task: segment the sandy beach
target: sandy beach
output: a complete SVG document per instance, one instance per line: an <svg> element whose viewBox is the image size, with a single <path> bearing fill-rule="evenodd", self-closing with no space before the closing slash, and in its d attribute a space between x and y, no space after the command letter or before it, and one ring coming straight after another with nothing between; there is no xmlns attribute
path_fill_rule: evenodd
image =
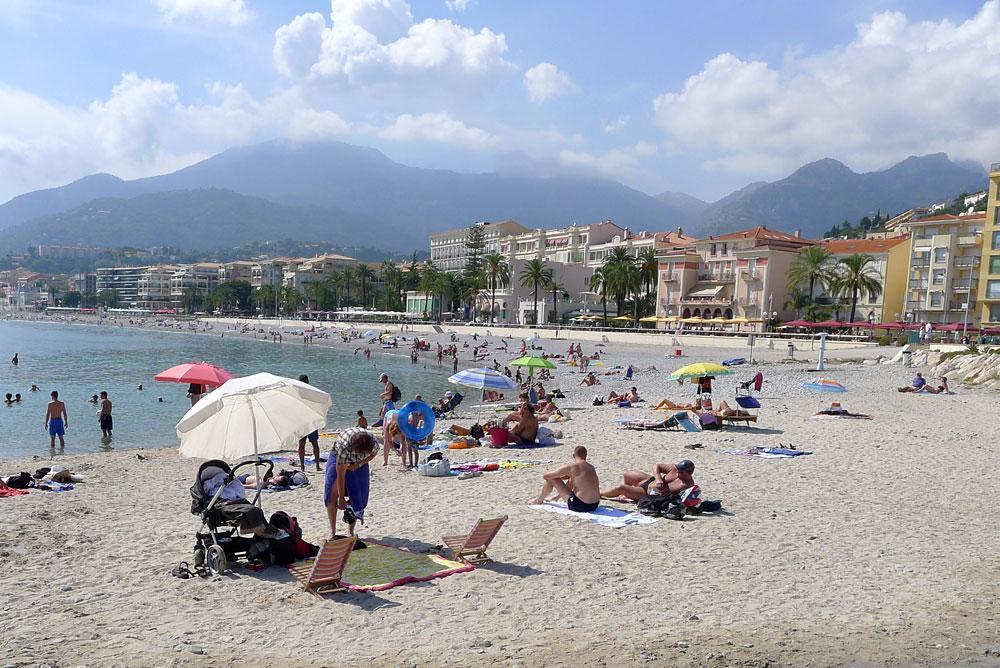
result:
<svg viewBox="0 0 1000 668"><path fill-rule="evenodd" d="M590 407L594 395L628 387L618 376L602 376L598 388L579 387L579 376L562 367L557 382L571 416L558 447L510 452L480 448L449 453L453 463L496 456L553 462L469 479L423 477L392 464L373 468L372 498L362 536L419 551L436 549L443 535L468 531L478 517L510 516L489 551L495 562L465 573L377 592L310 597L282 567L182 580L170 576L170 569L190 556L199 518L191 514L189 489L199 462L180 457L174 446L108 453L66 454L0 462L4 475L57 462L87 477L74 491L3 498L4 532L0 532L0 644L4 666L160 666L201 665L320 666L479 665L554 666L1000 665L997 528L991 505L1000 493L1000 461L996 456L1000 394L954 385L956 395L899 395L917 369L861 363L897 349L857 348L834 351L824 376L846 384L844 395L818 394L799 386L814 376L815 352L783 362L784 350L758 349L758 363L716 381L715 398L732 400L736 382L764 372L758 428L695 433L625 431L614 426L615 418L653 416L649 408ZM692 458L703 498L722 500L724 512L616 529L530 508L523 502L538 491L545 468L569 462L573 445L587 445L604 487L620 481L621 470ZM664 358L665 345L611 344L600 372L631 362L638 370L633 385L648 400L693 398L693 387L664 380L682 363L746 356L746 347L691 347L682 361ZM318 543L328 533L319 475L309 487L264 496L265 512L282 509L298 517L307 540ZM719 451L782 445L813 453L792 459L758 459ZM833 398L874 420L813 419ZM550 352L564 352L567 339L540 342ZM459 423L471 425L476 411L465 405Z"/></svg>

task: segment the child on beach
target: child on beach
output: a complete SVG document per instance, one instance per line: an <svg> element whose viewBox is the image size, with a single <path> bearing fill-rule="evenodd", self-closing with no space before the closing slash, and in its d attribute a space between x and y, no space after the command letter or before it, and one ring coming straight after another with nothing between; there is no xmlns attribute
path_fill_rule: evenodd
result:
<svg viewBox="0 0 1000 668"><path fill-rule="evenodd" d="M358 418L356 426L359 428L367 429L368 425L368 422L366 418L363 413L363 410L358 410L357 413Z"/></svg>

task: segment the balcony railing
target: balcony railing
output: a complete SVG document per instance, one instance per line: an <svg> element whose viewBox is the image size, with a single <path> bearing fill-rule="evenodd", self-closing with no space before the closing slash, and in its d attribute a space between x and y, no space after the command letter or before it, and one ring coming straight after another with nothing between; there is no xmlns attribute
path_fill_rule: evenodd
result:
<svg viewBox="0 0 1000 668"><path fill-rule="evenodd" d="M991 173L996 172L1000 172L1000 163L992 163L990 167L990 171Z"/></svg>
<svg viewBox="0 0 1000 668"><path fill-rule="evenodd" d="M707 272L698 274L698 279L705 281L732 281L734 278L734 272Z"/></svg>
<svg viewBox="0 0 1000 668"><path fill-rule="evenodd" d="M928 286L928 280L911 280L909 283L909 287L912 289L926 289Z"/></svg>
<svg viewBox="0 0 1000 668"><path fill-rule="evenodd" d="M920 262L911 262L911 268L916 268L918 269L927 268L931 265L929 261L924 261Z"/></svg>
<svg viewBox="0 0 1000 668"><path fill-rule="evenodd" d="M761 273L755 269L753 270L741 270L740 273L744 280L761 280Z"/></svg>

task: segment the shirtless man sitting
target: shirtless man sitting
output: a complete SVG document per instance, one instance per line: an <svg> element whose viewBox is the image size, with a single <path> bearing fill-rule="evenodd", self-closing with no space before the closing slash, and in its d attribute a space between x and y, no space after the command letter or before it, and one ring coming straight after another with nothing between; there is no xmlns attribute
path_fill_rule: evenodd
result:
<svg viewBox="0 0 1000 668"><path fill-rule="evenodd" d="M601 498L615 498L619 496L624 496L635 501L649 494L665 495L670 494L676 494L694 485L693 475L694 465L690 460L682 460L675 465L666 463L659 463L655 464L650 475L638 470L628 470L623 473L623 484L608 490L600 492Z"/></svg>
<svg viewBox="0 0 1000 668"><path fill-rule="evenodd" d="M599 379L597 379L593 372L588 372L584 379L580 383L580 385L588 386L592 386L600 383Z"/></svg>
<svg viewBox="0 0 1000 668"><path fill-rule="evenodd" d="M539 426L537 418L534 413L534 409L528 404L523 404L519 411L519 421L509 430L508 439L508 443L513 444L527 444L534 443L537 436Z"/></svg>
<svg viewBox="0 0 1000 668"><path fill-rule="evenodd" d="M553 495L551 500L560 499L565 501L569 510L576 512L592 512L598 508L600 500L599 483L596 471L592 465L587 462L587 448L578 445L573 452L573 462L543 475L544 484L538 496L529 500L529 505L539 505L549 500L549 494Z"/></svg>
<svg viewBox="0 0 1000 668"><path fill-rule="evenodd" d="M623 401L627 401L631 403L642 401L637 391L637 387L632 386L629 391L618 394L612 390L606 402L610 403Z"/></svg>

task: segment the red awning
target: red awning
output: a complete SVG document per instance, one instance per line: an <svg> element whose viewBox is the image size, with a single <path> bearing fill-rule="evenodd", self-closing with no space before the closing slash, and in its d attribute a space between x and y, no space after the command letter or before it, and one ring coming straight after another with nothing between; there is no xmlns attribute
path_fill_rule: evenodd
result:
<svg viewBox="0 0 1000 668"><path fill-rule="evenodd" d="M845 323L844 327L855 328L871 328L875 326L871 323L867 321L854 321L856 322Z"/></svg>
<svg viewBox="0 0 1000 668"><path fill-rule="evenodd" d="M782 324L778 327L786 327L791 328L795 327L802 328L809 328L813 327L814 323L808 321L802 320L793 320Z"/></svg>
<svg viewBox="0 0 1000 668"><path fill-rule="evenodd" d="M811 325L815 328L842 328L846 326L843 322L836 320L828 320L824 321L818 322Z"/></svg>
<svg viewBox="0 0 1000 668"><path fill-rule="evenodd" d="M882 323L874 326L877 329L881 329L897 331L903 330L908 327L903 323L895 322L890 323Z"/></svg>

